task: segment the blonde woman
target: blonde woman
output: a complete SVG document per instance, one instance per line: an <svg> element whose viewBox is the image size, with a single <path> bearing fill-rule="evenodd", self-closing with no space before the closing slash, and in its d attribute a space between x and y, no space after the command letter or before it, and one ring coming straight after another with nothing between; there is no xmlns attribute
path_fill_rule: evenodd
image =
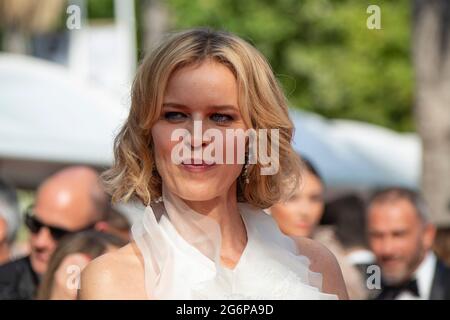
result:
<svg viewBox="0 0 450 320"><path fill-rule="evenodd" d="M203 29L193 29L170 35L144 60L139 69L132 90L132 105L128 119L116 139L114 166L103 176L115 202L137 199L146 207L141 222L133 225L132 232L134 241L116 252L102 256L87 266L82 275L80 299L346 299L347 295L340 269L333 255L322 246L310 240L302 239L297 242L281 233L274 220L262 211L278 201L287 178L297 180L299 161L290 144L293 130L284 96L267 62L255 48L235 35ZM277 156L277 170L269 174L262 174L268 163L253 157L255 141L246 136L245 164L238 161L237 156L222 161L200 158L213 144L215 153L235 151L242 132L250 129L264 133L257 135L256 144L261 144L265 138L270 146L279 146L270 153ZM194 155L177 160L173 152L181 147L190 150ZM277 129L278 135L265 134L264 130ZM185 134L174 141L173 135L181 130ZM223 132L224 143L218 143L217 138ZM200 122L202 135L195 134ZM213 128L214 137L205 133ZM237 135L226 135L230 130Z"/></svg>

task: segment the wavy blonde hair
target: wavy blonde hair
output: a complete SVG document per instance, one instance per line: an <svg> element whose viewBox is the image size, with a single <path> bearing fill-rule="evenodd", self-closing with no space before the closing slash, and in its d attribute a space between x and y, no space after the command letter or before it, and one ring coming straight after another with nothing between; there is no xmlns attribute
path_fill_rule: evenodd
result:
<svg viewBox="0 0 450 320"><path fill-rule="evenodd" d="M138 70L132 87L131 108L128 118L115 139L114 148L115 160L113 166L102 175L107 189L112 196L113 202L127 201L132 197L137 197L145 204L161 196L162 182L155 165L151 128L160 117L165 89L171 74L176 70L189 65L199 64L208 59L224 64L232 71L236 78L238 89L238 103L242 117L248 128L259 129L279 129L279 171L273 175L260 175L261 166L259 162L249 167L247 172L248 184L239 176L238 183L238 200L247 202L260 208L268 208L280 199L286 188L282 186L287 179L295 181L293 190L298 182L300 167L299 159L291 145L293 125L289 117L286 99L266 59L251 45L233 34L207 29L192 29L168 35L149 55L145 57ZM268 134L268 149L270 150L271 138Z"/></svg>

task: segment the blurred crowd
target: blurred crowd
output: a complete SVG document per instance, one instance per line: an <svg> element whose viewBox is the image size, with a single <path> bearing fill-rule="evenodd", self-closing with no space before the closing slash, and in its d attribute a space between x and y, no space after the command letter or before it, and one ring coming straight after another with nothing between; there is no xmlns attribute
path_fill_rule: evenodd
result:
<svg viewBox="0 0 450 320"><path fill-rule="evenodd" d="M24 214L19 216L17 200L14 189L2 183L0 198L0 245L1 249L0 262L0 299L76 299L80 273L83 268L93 259L105 253L125 245L129 240L130 223L126 216L110 205L110 200L104 191L97 172L92 168L76 166L64 169L51 176L41 183L37 190L34 202L25 210ZM20 216L29 233L27 253L21 257L16 257L14 251L14 237L20 225Z"/></svg>
<svg viewBox="0 0 450 320"><path fill-rule="evenodd" d="M303 158L302 180L295 192L286 199L266 211L273 216L284 234L294 237L308 237L319 241L335 255L341 267L350 299L450 299L450 270L438 248L446 245L436 240L436 228L431 221L427 206L419 192L396 186L377 190L366 196L356 193L347 193L328 198L324 180L311 162ZM112 205L109 196L104 191L98 171L85 166L74 166L65 168L49 177L38 186L33 203L20 213L18 197L15 188L2 181L0 185L0 299L76 299L80 273L90 261L101 255L118 249L130 241L131 219L120 207ZM17 239L18 230L26 230L27 242L24 249Z"/></svg>

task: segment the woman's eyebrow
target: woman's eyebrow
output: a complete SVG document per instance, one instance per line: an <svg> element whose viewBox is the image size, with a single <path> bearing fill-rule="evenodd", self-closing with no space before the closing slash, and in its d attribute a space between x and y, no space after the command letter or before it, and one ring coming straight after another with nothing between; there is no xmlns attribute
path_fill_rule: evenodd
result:
<svg viewBox="0 0 450 320"><path fill-rule="evenodd" d="M238 111L238 109L236 106L232 105L226 105L228 104L224 105L212 105L207 107L208 109L212 109L215 111ZM167 102L165 103L163 103L163 107L169 107L185 109L191 109L185 105L179 103Z"/></svg>
<svg viewBox="0 0 450 320"><path fill-rule="evenodd" d="M214 106L209 106L209 108L214 109L216 111L238 111L238 108L236 106L232 105L212 105Z"/></svg>
<svg viewBox="0 0 450 320"><path fill-rule="evenodd" d="M184 108L188 108L185 105L177 103L169 102L165 102L167 103L163 103L163 107L173 107Z"/></svg>

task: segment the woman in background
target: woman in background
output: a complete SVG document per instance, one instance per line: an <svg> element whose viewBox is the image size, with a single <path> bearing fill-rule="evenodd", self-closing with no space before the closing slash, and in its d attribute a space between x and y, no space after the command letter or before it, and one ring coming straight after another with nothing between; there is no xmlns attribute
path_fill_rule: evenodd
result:
<svg viewBox="0 0 450 320"><path fill-rule="evenodd" d="M302 158L303 169L300 182L297 187L287 200L275 204L270 210L272 216L277 222L282 232L291 236L298 236L311 238L319 223L324 211L324 197L325 187L322 179L318 172L309 160Z"/></svg>
<svg viewBox="0 0 450 320"><path fill-rule="evenodd" d="M104 254L115 250L125 245L126 241L113 235L96 231L85 231L68 236L62 240L53 254L49 264L48 269L38 290L37 299L42 300L75 300L77 296L77 291L79 288L79 279L81 271L91 260Z"/></svg>
<svg viewBox="0 0 450 320"><path fill-rule="evenodd" d="M324 195L325 191L325 184L319 172L309 160L302 158L303 167L301 181L298 186L287 200L278 203L271 207L270 213L277 222L283 233L292 237L304 237L311 238L325 245L336 257L342 270L344 279L350 299L367 299L367 291L364 285L364 279L358 268L353 265L347 258L347 252L336 236L335 230L330 226L319 226L325 207ZM353 212L357 215L361 212ZM353 213L346 212L347 215Z"/></svg>

